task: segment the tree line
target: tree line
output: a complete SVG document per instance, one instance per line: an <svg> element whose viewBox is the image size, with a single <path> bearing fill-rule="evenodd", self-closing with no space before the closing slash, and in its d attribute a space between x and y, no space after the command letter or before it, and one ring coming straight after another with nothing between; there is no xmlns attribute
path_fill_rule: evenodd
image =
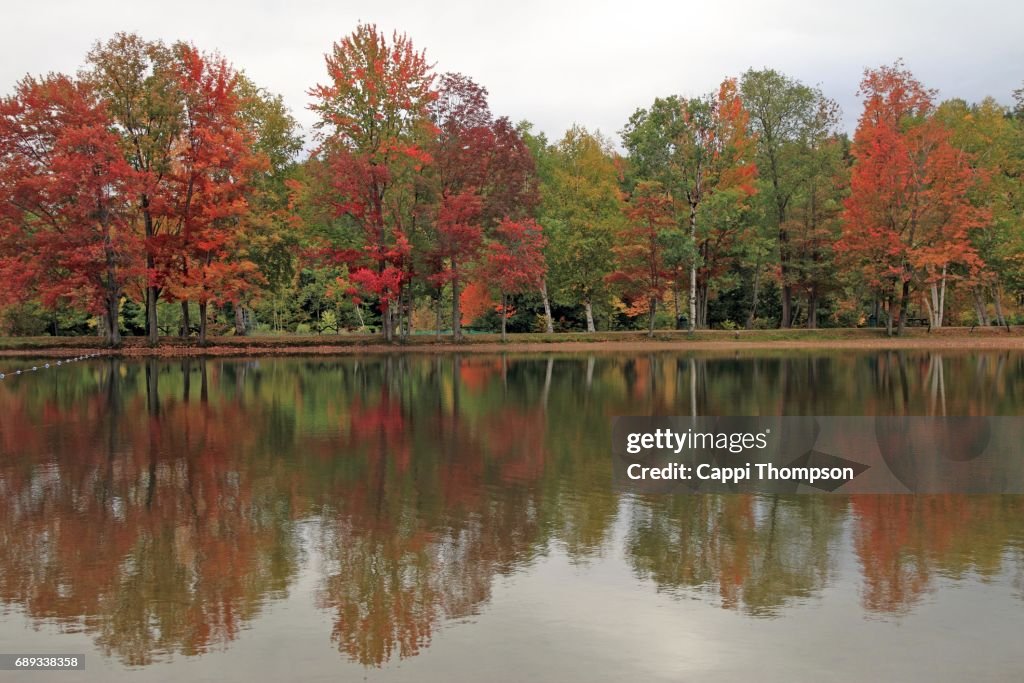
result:
<svg viewBox="0 0 1024 683"><path fill-rule="evenodd" d="M1024 89L1014 92L1015 106L953 99L941 102L901 62L866 70L860 87L863 109L852 140L841 131L839 107L819 89L770 69L750 70L704 96L664 96L633 113L620 132L621 148L601 133L574 124L558 141L490 111L487 89L460 73L441 73L405 34L388 37L372 25L360 25L325 54L326 78L308 91L318 120L308 140L280 97L260 87L218 53L121 34L94 45L77 75L26 76L0 104L0 327L7 334L99 333L116 345L123 335L197 335L204 344L209 333L378 331L389 341L421 330L462 337L464 325L496 331L689 328L771 328L882 325L899 334L909 324L1012 324L1024 289Z"/></svg>

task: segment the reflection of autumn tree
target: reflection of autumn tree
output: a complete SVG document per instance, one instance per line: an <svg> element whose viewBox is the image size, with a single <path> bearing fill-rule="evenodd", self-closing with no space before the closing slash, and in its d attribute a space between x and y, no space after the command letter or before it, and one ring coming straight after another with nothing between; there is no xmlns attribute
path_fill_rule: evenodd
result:
<svg viewBox="0 0 1024 683"><path fill-rule="evenodd" d="M360 528L354 523L344 520L325 522L321 540L325 561L325 576L319 595L319 605L335 613L332 639L348 657L365 665L380 665L394 656L407 657L415 655L430 642L431 635L443 619L463 617L474 613L490 597L491 581L497 570L493 547L488 545L492 533L481 520L473 520L447 531L429 532L415 525L395 528Z"/></svg>
<svg viewBox="0 0 1024 683"><path fill-rule="evenodd" d="M654 379L649 378L652 366L636 359L631 371L627 360L619 365L625 375L621 385L641 404L668 414L690 414L691 389L700 415L795 414L822 415L1017 415L1024 381L1024 362L1018 354L1003 351L980 354L897 351L822 356L797 353L783 353L753 357L742 354L697 358L692 365L684 358L672 358L654 368Z"/></svg>
<svg viewBox="0 0 1024 683"><path fill-rule="evenodd" d="M961 579L970 574L986 578L994 577L1003 569L1008 545L1024 538L1024 503L1020 496L912 495L872 496L852 496L852 509L856 520L855 547L860 560L864 585L861 599L866 610L887 613L904 613L914 606L924 594L935 588L936 578Z"/></svg>
<svg viewBox="0 0 1024 683"><path fill-rule="evenodd" d="M416 655L444 620L472 615L489 598L493 576L511 571L532 556L543 540L537 514L536 490L528 485L543 474L545 419L541 412L497 411L469 398L486 386L477 379L497 374L501 368L460 360L452 364L453 375L443 372L399 377L401 385L420 388L427 403L394 388L387 373L359 385L348 406L341 408L343 428L337 437L344 462L335 470L328 513L323 516L320 545L325 567L318 603L335 614L332 638L345 655L366 665L380 665L392 658ZM493 496L495 485L508 486Z"/></svg>
<svg viewBox="0 0 1024 683"><path fill-rule="evenodd" d="M228 404L186 403L155 394L161 374L171 371L158 365L122 366L115 361L108 365L99 388L86 402L59 405L63 428L48 431L51 442L32 449L0 473L4 488L0 543L0 599L22 605L31 617L80 621L106 651L131 664L144 664L163 653L194 654L231 641L266 599L282 594L296 568L296 547L288 515L282 516L273 473L238 459L252 453L252 444L245 441L253 415ZM39 421L27 416L25 431L38 430ZM4 450L7 454L8 429L4 428Z"/></svg>
<svg viewBox="0 0 1024 683"><path fill-rule="evenodd" d="M813 357L803 355L694 357L658 353L635 356L454 355L78 364L0 381L0 602L17 606L32 618L72 622L125 662L143 664L169 653L191 654L226 645L259 613L260 605L287 592L302 558L296 520L312 520L321 565L316 600L331 615L333 640L344 656L371 666L420 652L447 621L476 613L488 602L494 580L555 549L579 564L598 558L609 548L620 509L629 519L625 548L636 573L665 590L709 594L729 608L764 616L817 593L833 578L831 552L848 513L864 573L865 605L904 610L940 576L995 575L1014 551L1021 571L1021 502L952 498L919 507L827 497L708 496L620 499L612 490L608 447L612 415L638 414L808 414L907 413L1003 414L1017 411L1024 363L1011 354L948 355L909 353Z"/></svg>
<svg viewBox="0 0 1024 683"><path fill-rule="evenodd" d="M635 571L641 576L652 579L664 590L699 589L717 593L723 607L742 610L752 615L771 616L793 600L814 595L826 585L833 572L829 548L839 537L845 501L823 497L757 497L739 494L718 496L695 495L665 496L639 501L634 505L627 546Z"/></svg>

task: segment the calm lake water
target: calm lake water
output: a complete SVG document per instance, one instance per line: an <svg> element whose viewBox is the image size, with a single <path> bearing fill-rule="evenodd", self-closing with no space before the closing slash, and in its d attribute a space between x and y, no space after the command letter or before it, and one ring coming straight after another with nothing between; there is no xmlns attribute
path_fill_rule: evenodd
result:
<svg viewBox="0 0 1024 683"><path fill-rule="evenodd" d="M1003 681L1024 679L1024 496L631 496L612 493L609 419L628 414L788 415L1014 415L1024 409L1024 356L1011 353L947 354L908 352L822 355L529 355L78 362L0 381L0 653L85 653L86 671L4 675L32 681L281 680L496 681L639 680ZM40 363L0 358L3 372Z"/></svg>

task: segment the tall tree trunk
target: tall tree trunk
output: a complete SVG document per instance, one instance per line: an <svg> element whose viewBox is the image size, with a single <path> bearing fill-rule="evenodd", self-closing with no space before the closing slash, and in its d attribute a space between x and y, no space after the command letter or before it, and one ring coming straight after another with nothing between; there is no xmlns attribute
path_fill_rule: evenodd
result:
<svg viewBox="0 0 1024 683"><path fill-rule="evenodd" d="M154 234L154 225L148 195L142 193L141 202L144 224L147 274L146 299L147 329L147 336L149 345L156 345L159 340L158 318L157 313L158 290L156 285L149 283L148 279L155 270L155 261L150 242Z"/></svg>
<svg viewBox="0 0 1024 683"><path fill-rule="evenodd" d="M947 269L945 265L943 267L941 285L938 306L937 317L938 327L942 327L944 323L944 318L945 300L947 280Z"/></svg>
<svg viewBox="0 0 1024 683"><path fill-rule="evenodd" d="M399 328L401 341L404 342L408 340L411 328L411 314L408 288L403 288L399 295Z"/></svg>
<svg viewBox="0 0 1024 683"><path fill-rule="evenodd" d="M553 334L553 321L550 304L546 283L546 279L542 279L540 285L540 292L542 296L543 306L545 314L545 325L546 333Z"/></svg>
<svg viewBox="0 0 1024 683"><path fill-rule="evenodd" d="M672 329L674 330L678 328L678 323L680 315L680 302L678 282L674 281L672 286L673 300L673 316Z"/></svg>
<svg viewBox="0 0 1024 683"><path fill-rule="evenodd" d="M997 322L1000 327L1005 327L1009 331L1009 327L1003 314L1002 310L1000 293L998 284L992 286L992 296L993 298Z"/></svg>
<svg viewBox="0 0 1024 683"><path fill-rule="evenodd" d="M584 301L584 306L586 318L587 330L588 333L596 332L594 321L591 301L589 299Z"/></svg>
<svg viewBox="0 0 1024 683"><path fill-rule="evenodd" d="M234 310L235 324L235 336L245 336L247 331L246 328L244 316L244 311L240 302L236 302L233 306Z"/></svg>
<svg viewBox="0 0 1024 683"><path fill-rule="evenodd" d="M892 338L893 332L893 294L889 293L887 301L886 316L886 322L887 336Z"/></svg>
<svg viewBox="0 0 1024 683"><path fill-rule="evenodd" d="M759 297L759 290L761 270L760 267L760 257L755 267L753 286L752 299L744 329L752 329L754 321L756 317L756 313Z"/></svg>
<svg viewBox="0 0 1024 683"><path fill-rule="evenodd" d="M188 338L191 332L190 327L190 314L189 303L186 299L180 302L181 309L181 313L180 336Z"/></svg>
<svg viewBox="0 0 1024 683"><path fill-rule="evenodd" d="M146 290L147 335L148 344L155 345L159 342L159 334L157 312L157 288L154 286L148 286ZM147 256L147 267L153 267L152 256Z"/></svg>
<svg viewBox="0 0 1024 683"><path fill-rule="evenodd" d="M405 295L405 299L406 303L405 308L405 332L406 340L414 332L413 315L413 301L411 289L406 288Z"/></svg>
<svg viewBox="0 0 1024 683"><path fill-rule="evenodd" d="M691 333L696 329L696 324L697 308L696 304L697 292L697 275L696 258L693 259L690 270L689 309L689 313L688 328ZM691 201L690 208L690 234L692 243L696 246L696 230L697 204Z"/></svg>
<svg viewBox="0 0 1024 683"><path fill-rule="evenodd" d="M452 311L452 320L453 340L457 342L462 342L461 316L459 279L457 276L452 279L452 292L453 296Z"/></svg>
<svg viewBox="0 0 1024 683"><path fill-rule="evenodd" d="M108 296L107 308L108 340L111 347L118 347L121 343L121 337L119 327L119 301L120 297L115 294Z"/></svg>
<svg viewBox="0 0 1024 683"><path fill-rule="evenodd" d="M364 333L366 327L364 318L362 312L361 304L356 304L354 308L357 318L359 322L359 332Z"/></svg>
<svg viewBox="0 0 1024 683"><path fill-rule="evenodd" d="M391 342L393 337L392 332L391 307L389 304L382 307L381 316L382 331L385 342Z"/></svg>
<svg viewBox="0 0 1024 683"><path fill-rule="evenodd" d="M980 289L977 287L973 287L972 292L979 326L986 327L989 325L985 303L981 296Z"/></svg>
<svg viewBox="0 0 1024 683"><path fill-rule="evenodd" d="M501 341L506 343L507 335L506 337L507 317L507 294L503 291L501 294Z"/></svg>
<svg viewBox="0 0 1024 683"><path fill-rule="evenodd" d="M909 280L904 280L902 286L900 302L899 306L897 335L902 336L904 332L906 324L907 310L909 303L909 298L910 284Z"/></svg>
<svg viewBox="0 0 1024 683"><path fill-rule="evenodd" d="M775 192L778 227L780 266L780 274L782 283L781 294L781 313L780 328L787 329L793 326L793 295L792 286L787 280L790 256L788 238L788 232L786 228L786 202L780 193L778 172L774 155L772 154L771 164L772 168L773 184Z"/></svg>
<svg viewBox="0 0 1024 683"><path fill-rule="evenodd" d="M651 297L649 301L649 323L648 336L649 338L653 337L654 332L657 301L656 297Z"/></svg>
<svg viewBox="0 0 1024 683"><path fill-rule="evenodd" d="M697 301L697 326L702 329L708 328L708 295L709 293L707 283L698 288Z"/></svg>
<svg viewBox="0 0 1024 683"><path fill-rule="evenodd" d="M437 339L440 339L442 334L442 316L441 305L442 293L439 288L436 300L436 333Z"/></svg>
<svg viewBox="0 0 1024 683"><path fill-rule="evenodd" d="M815 289L812 287L808 295L807 306L807 329L817 329L818 297Z"/></svg>
<svg viewBox="0 0 1024 683"><path fill-rule="evenodd" d="M108 327L108 342L111 347L119 347L121 340L119 326L120 291L117 285L116 268L116 255L114 251L110 227L107 221L107 212L101 208L100 212L104 230L104 250L106 262L106 320Z"/></svg>
<svg viewBox="0 0 1024 683"><path fill-rule="evenodd" d="M199 342L200 346L205 346L207 342L207 302L201 301L199 304L200 326L199 337Z"/></svg>

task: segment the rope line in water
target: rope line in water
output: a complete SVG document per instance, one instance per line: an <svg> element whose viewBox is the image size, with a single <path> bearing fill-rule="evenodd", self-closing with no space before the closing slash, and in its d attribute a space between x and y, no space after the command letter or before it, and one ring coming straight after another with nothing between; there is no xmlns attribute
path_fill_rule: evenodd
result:
<svg viewBox="0 0 1024 683"><path fill-rule="evenodd" d="M75 357L68 359L64 359L58 360L54 363L47 362L40 366L34 366L30 368L22 369L7 373L0 372L0 381L4 380L7 376L15 376L37 371L41 369L49 369L52 367L57 367L77 361L93 358L101 356L97 353L93 353Z"/></svg>

